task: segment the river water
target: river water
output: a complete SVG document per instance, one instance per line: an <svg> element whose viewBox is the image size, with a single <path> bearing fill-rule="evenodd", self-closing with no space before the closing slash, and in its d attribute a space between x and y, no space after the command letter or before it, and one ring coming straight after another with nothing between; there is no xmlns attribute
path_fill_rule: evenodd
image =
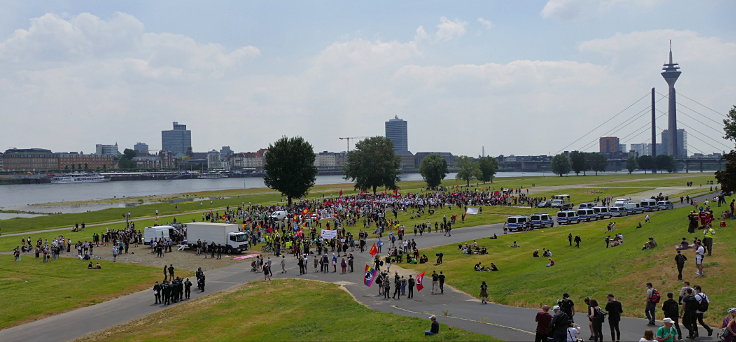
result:
<svg viewBox="0 0 736 342"><path fill-rule="evenodd" d="M43 213L72 212L83 212L115 207L123 207L124 204L108 204L73 206L36 206L32 204L72 201L85 201L112 198L119 198L218 190L252 188L264 188L263 178L254 177L244 178L200 179L125 181L118 181L102 183L68 184L32 184L4 185L0 186L0 210L18 210ZM338 175L316 177L316 185L329 184L340 184L351 183ZM540 176L544 173L498 172L497 177ZM401 181L422 180L421 174L401 174ZM0 213L0 220L15 217L27 217L29 215L9 213ZM447 179L455 179L455 174L448 174Z"/></svg>

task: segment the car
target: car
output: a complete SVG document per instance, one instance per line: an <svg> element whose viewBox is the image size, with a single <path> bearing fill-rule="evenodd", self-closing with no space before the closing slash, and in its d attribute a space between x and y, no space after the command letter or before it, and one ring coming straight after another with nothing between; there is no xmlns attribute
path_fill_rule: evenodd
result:
<svg viewBox="0 0 736 342"><path fill-rule="evenodd" d="M592 207L593 211L595 212L598 217L599 220L604 219L611 218L612 216L608 207L602 206L594 206L596 207Z"/></svg>
<svg viewBox="0 0 736 342"><path fill-rule="evenodd" d="M660 210L655 199L644 199L640 201L640 204L644 211L648 211L648 212Z"/></svg>
<svg viewBox="0 0 736 342"><path fill-rule="evenodd" d="M581 221L583 220L589 222L594 220L598 220L598 216L593 209L578 209L577 212L578 216L579 216Z"/></svg>
<svg viewBox="0 0 736 342"><path fill-rule="evenodd" d="M673 209L674 207L673 203L668 200L657 201L657 206L658 206L660 210L666 210Z"/></svg>
<svg viewBox="0 0 736 342"><path fill-rule="evenodd" d="M551 209L552 208L557 208L561 210L567 210L572 208L572 204L562 199L553 199L550 204Z"/></svg>
<svg viewBox="0 0 736 342"><path fill-rule="evenodd" d="M551 204L549 200L544 200L537 203L536 207L541 208L546 208L550 207Z"/></svg>
<svg viewBox="0 0 736 342"><path fill-rule="evenodd" d="M527 230L530 226L530 220L528 216L522 215L514 215L516 216L511 216L507 218L506 222L504 224L504 228L510 230L508 231L512 231Z"/></svg>
<svg viewBox="0 0 736 342"><path fill-rule="evenodd" d="M531 226L533 228L538 228L553 227L554 225L554 221L552 217L548 214L546 213L535 213L530 216Z"/></svg>
<svg viewBox="0 0 736 342"><path fill-rule="evenodd" d="M560 211L556 213L557 222L559 225L566 224L575 224L579 223L581 219L580 218L576 212L571 210L563 210L565 211Z"/></svg>
<svg viewBox="0 0 736 342"><path fill-rule="evenodd" d="M628 214L628 212L626 208L622 206L621 207L615 206L609 208L609 211L612 217L618 217L627 216Z"/></svg>
<svg viewBox="0 0 736 342"><path fill-rule="evenodd" d="M270 216L272 219L279 220L279 221L285 219L288 215L289 214L285 211L274 211Z"/></svg>

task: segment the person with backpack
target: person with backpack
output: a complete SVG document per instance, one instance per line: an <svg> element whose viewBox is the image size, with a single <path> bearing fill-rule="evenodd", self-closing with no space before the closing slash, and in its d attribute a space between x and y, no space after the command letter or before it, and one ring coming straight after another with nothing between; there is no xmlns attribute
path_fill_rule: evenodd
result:
<svg viewBox="0 0 736 342"><path fill-rule="evenodd" d="M697 322L693 323L697 336L697 323L704 327L708 333L708 336L712 336L714 330L704 322L704 313L708 310L709 304L709 299L707 295L702 292L702 288L698 285L694 286L695 294L695 299L698 303L696 311L696 316Z"/></svg>
<svg viewBox="0 0 736 342"><path fill-rule="evenodd" d="M647 294L645 310L645 314L649 322L648 323L649 326L655 326L656 305L660 302L661 296L660 294L653 286L650 282L646 284L647 290Z"/></svg>
<svg viewBox="0 0 736 342"><path fill-rule="evenodd" d="M591 321L593 330L593 341L598 341L603 342L602 324L604 323L606 313L603 310L599 305L596 299L590 299L589 304L588 315Z"/></svg>

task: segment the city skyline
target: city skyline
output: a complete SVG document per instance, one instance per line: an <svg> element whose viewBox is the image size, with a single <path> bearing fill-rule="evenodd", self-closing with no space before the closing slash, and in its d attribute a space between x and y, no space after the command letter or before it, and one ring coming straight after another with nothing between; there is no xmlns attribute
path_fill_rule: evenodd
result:
<svg viewBox="0 0 736 342"><path fill-rule="evenodd" d="M59 151L93 151L94 145L117 143L123 148L145 141L153 152L161 149L156 138L173 121L185 122L192 131L193 151L206 151L228 144L236 151L256 151L283 136L300 135L312 143L316 151L343 151L342 136L382 136L383 122L397 112L412 125L411 149L417 151L449 151L457 155L479 155L483 145L487 155L529 155L554 154L573 137L593 128L654 87L665 93L665 85L656 68L666 61L670 38L678 61L687 71L678 82L678 102L694 99L724 115L733 104L732 95L736 89L730 80L736 72L719 67L736 57L735 29L727 15L736 5L724 0L693 6L686 2L665 5L660 1L623 1L595 4L583 1L550 0L519 3L493 2L468 2L461 10L440 4L381 2L353 7L332 2L318 5L290 3L296 15L273 4L185 4L163 1L157 3L61 1L52 3L9 1L0 21L0 98L3 102L0 149L44 147ZM720 152L726 148L720 132L706 130L717 150L693 138L687 141L702 152ZM678 114L678 120L695 127L699 122ZM687 102L718 121L717 114ZM641 136L622 144L640 143L647 140ZM519 132L528 133L528 138L519 139Z"/></svg>

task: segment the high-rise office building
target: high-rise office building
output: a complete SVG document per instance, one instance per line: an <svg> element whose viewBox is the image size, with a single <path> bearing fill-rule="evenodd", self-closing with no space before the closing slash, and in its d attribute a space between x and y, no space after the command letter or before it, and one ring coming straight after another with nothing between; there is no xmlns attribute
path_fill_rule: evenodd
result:
<svg viewBox="0 0 736 342"><path fill-rule="evenodd" d="M173 129L162 131L162 150L165 151L171 152L178 158L182 157L189 151L191 151L191 131L186 129L186 125L179 124L178 122L173 122Z"/></svg>
<svg viewBox="0 0 736 342"><path fill-rule="evenodd" d="M638 144L631 144L631 150L635 152L638 156L645 156L643 155L651 156L652 153L651 148L652 147L651 143L642 143Z"/></svg>
<svg viewBox="0 0 736 342"><path fill-rule="evenodd" d="M96 150L95 154L101 156L112 156L116 157L120 154L117 142L113 145L96 144Z"/></svg>
<svg viewBox="0 0 736 342"><path fill-rule="evenodd" d="M614 153L619 152L619 138L617 137L600 137L599 140L600 149L599 152L602 153Z"/></svg>
<svg viewBox="0 0 736 342"><path fill-rule="evenodd" d="M148 144L140 142L139 142L134 145L134 150L136 153L136 154L140 156L147 155L149 154L149 148Z"/></svg>
<svg viewBox="0 0 736 342"><path fill-rule="evenodd" d="M683 129L678 129L676 136L676 147L675 154L671 155L675 158L683 158L687 157L687 132ZM663 130L661 134L662 148L663 151L670 151L670 143L669 143L671 135L668 130Z"/></svg>
<svg viewBox="0 0 736 342"><path fill-rule="evenodd" d="M391 141L393 145L393 149L396 154L407 154L408 152L407 121L398 118L398 116L394 116L396 117L385 122L385 136Z"/></svg>

